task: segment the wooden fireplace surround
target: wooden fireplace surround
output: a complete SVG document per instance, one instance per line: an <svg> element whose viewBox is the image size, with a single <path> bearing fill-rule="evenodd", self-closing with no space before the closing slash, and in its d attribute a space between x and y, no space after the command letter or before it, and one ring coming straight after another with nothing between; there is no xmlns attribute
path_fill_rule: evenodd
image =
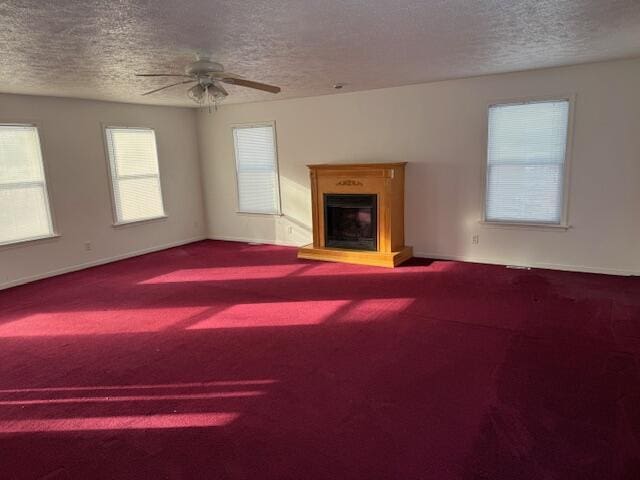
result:
<svg viewBox="0 0 640 480"><path fill-rule="evenodd" d="M394 267L412 257L412 247L404 246L404 196L405 162L393 163L351 164L330 164L308 165L310 172L312 204L313 243L299 248L298 258L370 265L388 267ZM325 247L324 194L377 194L377 251L357 250Z"/></svg>

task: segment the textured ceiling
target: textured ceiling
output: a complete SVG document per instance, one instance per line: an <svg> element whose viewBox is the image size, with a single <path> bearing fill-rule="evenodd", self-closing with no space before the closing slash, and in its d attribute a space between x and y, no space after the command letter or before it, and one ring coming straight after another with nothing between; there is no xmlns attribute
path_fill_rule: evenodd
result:
<svg viewBox="0 0 640 480"><path fill-rule="evenodd" d="M0 1L0 92L65 96L142 103L193 106L184 93L186 88L176 87L156 95L141 97L141 92L170 83L166 80L134 78L133 72L181 72L196 50L205 50L228 70L251 79L282 86L282 93L276 95L230 86L228 103L308 96L333 93L332 83L345 82L344 92L446 79L635 56L640 56L640 0L315 0L297 1L275 0L226 1L206 0L64 0Z"/></svg>

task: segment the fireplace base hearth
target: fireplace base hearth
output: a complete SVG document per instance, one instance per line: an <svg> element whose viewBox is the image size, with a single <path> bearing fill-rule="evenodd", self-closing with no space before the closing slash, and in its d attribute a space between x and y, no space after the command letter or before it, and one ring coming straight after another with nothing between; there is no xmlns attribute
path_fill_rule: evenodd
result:
<svg viewBox="0 0 640 480"><path fill-rule="evenodd" d="M314 248L312 243L299 248L298 253L298 258L323 261L338 262L385 267L392 268L399 265L413 256L412 247L405 246L400 251L392 252L384 252L360 250L353 250L338 248L329 248L325 247L319 248Z"/></svg>
<svg viewBox="0 0 640 480"><path fill-rule="evenodd" d="M404 244L404 183L406 162L401 163L335 164L309 165L311 185L313 231L313 243L299 248L298 258L388 267L392 268L412 257L412 248Z"/></svg>

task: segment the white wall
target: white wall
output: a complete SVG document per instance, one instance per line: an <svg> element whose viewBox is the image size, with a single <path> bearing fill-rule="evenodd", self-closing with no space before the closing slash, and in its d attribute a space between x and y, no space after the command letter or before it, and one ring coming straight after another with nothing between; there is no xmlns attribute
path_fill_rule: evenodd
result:
<svg viewBox="0 0 640 480"><path fill-rule="evenodd" d="M640 273L640 59L551 69L294 100L223 106L214 116L198 112L198 129L210 237L303 245L310 241L310 198L306 164L409 161L406 191L406 240L419 255L495 263L513 264L614 273ZM569 206L569 231L514 228L481 226L482 170L485 154L487 105L490 101L567 94L576 94L575 116ZM236 213L236 193L231 125L237 123L276 120L284 217L242 215ZM472 246L471 238L477 232L481 243Z"/></svg>
<svg viewBox="0 0 640 480"><path fill-rule="evenodd" d="M197 146L195 112L191 109L156 107L70 99L13 95L0 95L0 122L38 122L46 167L48 185L58 238L31 243L0 247L0 288L21 283L33 279L150 250L187 242L204 237L205 225ZM114 228L106 160L101 123L155 128L163 193L168 219ZM86 251L83 244L87 241L92 242L92 251Z"/></svg>
<svg viewBox="0 0 640 480"><path fill-rule="evenodd" d="M618 273L640 273L640 59L510 74L304 99L224 106L214 116L185 109L54 98L0 94L0 122L38 121L48 172L48 185L59 238L0 248L0 288L53 274L190 241L204 237L249 240L298 245L310 242L310 195L306 163L408 161L407 200L407 241L419 255L487 262ZM569 218L572 228L567 231L488 227L480 225L487 104L494 100L576 93ZM167 220L114 228L101 123L148 126L156 129ZM284 216L279 217L237 214L231 123L276 120ZM205 183L204 211L199 166ZM471 245L471 236L480 234L480 245ZM85 241L92 242L92 251L84 251Z"/></svg>

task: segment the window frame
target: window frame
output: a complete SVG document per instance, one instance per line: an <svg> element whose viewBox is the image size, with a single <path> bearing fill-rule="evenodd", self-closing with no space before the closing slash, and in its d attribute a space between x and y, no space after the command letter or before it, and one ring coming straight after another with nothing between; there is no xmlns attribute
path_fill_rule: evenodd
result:
<svg viewBox="0 0 640 480"><path fill-rule="evenodd" d="M109 185L109 191L112 208L112 225L114 228L130 226L164 220L168 218L168 213L164 195L163 178L160 159L156 129L147 125L134 125L130 124L124 125L117 123L107 123L101 122L103 138L103 144L107 169L107 174ZM156 154L156 160L158 167L158 182L163 210L163 214L159 216L141 219L129 220L121 220L118 216L118 207L115 194L114 173L115 166L112 161L109 149L108 129L148 130L153 131Z"/></svg>
<svg viewBox="0 0 640 480"><path fill-rule="evenodd" d="M47 163L46 143L43 132L42 124L39 120L25 119L12 120L0 118L0 126L13 126L32 127L36 129L40 151L40 155L43 173L43 184L45 204L48 212L50 230L50 234L11 241L0 242L0 249L4 249L37 243L59 238L61 236L58 231L57 226L57 221L53 204L51 191L52 189L49 182L50 174L50 170Z"/></svg>
<svg viewBox="0 0 640 480"><path fill-rule="evenodd" d="M480 223L487 226L511 228L526 228L560 230L567 230L571 228L569 221L570 194L574 124L574 116L576 93L525 97L494 100L487 103L484 117L484 134L483 143L484 153L482 165L481 214ZM568 105L567 134L565 147L563 181L562 183L563 193L560 222L554 223L508 220L487 220L488 158L489 118L490 108L495 106L518 105L552 102L567 101Z"/></svg>
<svg viewBox="0 0 640 480"><path fill-rule="evenodd" d="M277 136L276 121L268 121L232 124L230 126L231 137L233 153L236 191L236 214L245 215L270 216L282 216L282 204L280 179L279 160ZM240 203L239 166L237 156L236 142L234 133L234 129L266 127L271 127L273 132L274 153L275 159L276 187L276 211L271 213L244 211L240 209Z"/></svg>

